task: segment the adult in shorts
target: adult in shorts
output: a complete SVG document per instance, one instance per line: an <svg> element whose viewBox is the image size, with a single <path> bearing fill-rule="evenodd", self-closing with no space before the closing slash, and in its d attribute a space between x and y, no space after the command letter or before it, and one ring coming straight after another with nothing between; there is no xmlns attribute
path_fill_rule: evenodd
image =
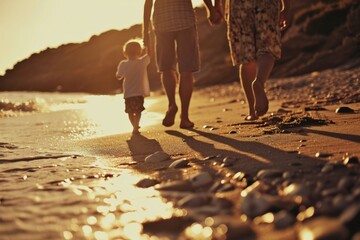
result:
<svg viewBox="0 0 360 240"><path fill-rule="evenodd" d="M149 34L151 14L153 8L153 26L155 31L156 45L156 57L158 70L161 74L162 81L168 100L168 108L162 123L163 125L168 127L174 124L176 114L178 110L175 98L177 84L179 81L179 94L181 103L180 128L188 129L194 127L194 123L189 118L189 107L193 89L193 84L194 80L193 73L199 71L200 67L199 49L198 36L196 26L196 17L191 0L146 0L144 7L143 37L145 46L150 45ZM211 0L203 0L210 14L215 12Z"/></svg>

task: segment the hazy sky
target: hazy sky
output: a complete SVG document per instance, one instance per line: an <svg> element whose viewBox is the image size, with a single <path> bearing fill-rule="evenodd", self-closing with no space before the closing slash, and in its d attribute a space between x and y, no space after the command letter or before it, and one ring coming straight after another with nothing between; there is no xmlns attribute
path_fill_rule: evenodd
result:
<svg viewBox="0 0 360 240"><path fill-rule="evenodd" d="M15 63L28 57L33 53L46 49L48 47L56 47L62 44L72 42L80 42L87 41L92 35L101 33L111 29L123 29L142 21L144 0L0 0L0 75L4 74L6 69L12 68ZM194 7L200 5L203 0L193 0Z"/></svg>

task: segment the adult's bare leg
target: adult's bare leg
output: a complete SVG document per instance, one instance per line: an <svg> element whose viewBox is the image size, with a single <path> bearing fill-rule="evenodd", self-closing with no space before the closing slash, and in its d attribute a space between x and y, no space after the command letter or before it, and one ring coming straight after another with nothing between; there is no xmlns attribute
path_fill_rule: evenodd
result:
<svg viewBox="0 0 360 240"><path fill-rule="evenodd" d="M244 92L247 100L249 110L249 114L245 117L245 120L256 120L257 118L255 111L254 104L254 97L252 85L255 79L256 75L256 62L249 62L251 63L247 63L240 65L239 72L240 79L242 86Z"/></svg>
<svg viewBox="0 0 360 240"><path fill-rule="evenodd" d="M163 72L162 73L162 80L163 86L167 95L168 101L168 109L162 123L163 125L168 127L173 125L174 123L175 117L178 110L176 103L175 97L177 81L178 77L177 76L177 72L173 70L168 70Z"/></svg>
<svg viewBox="0 0 360 240"><path fill-rule="evenodd" d="M190 121L189 116L189 108L193 90L194 80L193 73L191 72L183 72L181 73L180 74L180 81L179 92L181 103L181 119L180 128L192 128L194 125L194 123Z"/></svg>
<svg viewBox="0 0 360 240"><path fill-rule="evenodd" d="M257 60L256 78L252 85L254 96L254 104L255 112L257 116L262 116L266 114L268 110L269 106L269 102L265 92L265 83L269 78L271 72L273 68L275 60L273 56L269 54L264 54L260 56L259 56Z"/></svg>

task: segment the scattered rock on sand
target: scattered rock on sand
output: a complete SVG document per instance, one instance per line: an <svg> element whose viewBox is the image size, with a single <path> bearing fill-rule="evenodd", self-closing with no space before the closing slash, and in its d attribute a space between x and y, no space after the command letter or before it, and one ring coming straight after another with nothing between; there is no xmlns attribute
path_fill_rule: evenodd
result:
<svg viewBox="0 0 360 240"><path fill-rule="evenodd" d="M355 111L351 108L342 106L342 107L337 108L335 112L338 113L346 113L344 114L349 113L355 113Z"/></svg>
<svg viewBox="0 0 360 240"><path fill-rule="evenodd" d="M184 158L182 159L180 159L175 161L170 164L169 168L185 168L189 166L188 163L189 165L189 160Z"/></svg>
<svg viewBox="0 0 360 240"><path fill-rule="evenodd" d="M202 172L200 173L195 175L190 178L190 181L192 185L196 188L198 187L202 187L211 184L213 181L213 177L207 172Z"/></svg>
<svg viewBox="0 0 360 240"><path fill-rule="evenodd" d="M356 156L350 156L349 158L349 156L345 158L343 163L346 165L351 164L358 164L360 163L358 157Z"/></svg>
<svg viewBox="0 0 360 240"><path fill-rule="evenodd" d="M150 155L149 155L145 158L145 162L159 162L167 160L171 158L168 154L162 151L158 151L154 153Z"/></svg>
<svg viewBox="0 0 360 240"><path fill-rule="evenodd" d="M160 182L154 179L144 178L146 179L143 179L136 183L136 186L142 188L146 188L151 187L159 183Z"/></svg>

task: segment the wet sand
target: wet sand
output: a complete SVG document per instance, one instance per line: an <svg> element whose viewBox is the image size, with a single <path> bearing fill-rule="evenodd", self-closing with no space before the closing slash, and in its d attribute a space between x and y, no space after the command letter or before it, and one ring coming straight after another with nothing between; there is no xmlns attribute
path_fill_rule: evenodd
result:
<svg viewBox="0 0 360 240"><path fill-rule="evenodd" d="M244 121L247 108L239 84L216 86L196 91L192 100L191 116L196 128L189 130L180 129L178 116L173 127L166 128L159 124L141 128L142 135L121 134L79 141L66 147L62 153L52 154L53 158L24 161L19 160L16 167L4 163L9 153L5 153L0 165L1 203L1 235L6 239L146 239L195 239L352 239L359 235L360 200L360 147L360 97L360 69L348 71L327 71L299 77L268 81L267 88L271 110L262 118L253 122ZM157 95L158 103L146 110L164 113L166 97ZM149 155L161 151L165 157L145 160ZM353 113L335 113L341 107L351 108ZM4 144L0 146L2 152L10 151L11 146Z"/></svg>

